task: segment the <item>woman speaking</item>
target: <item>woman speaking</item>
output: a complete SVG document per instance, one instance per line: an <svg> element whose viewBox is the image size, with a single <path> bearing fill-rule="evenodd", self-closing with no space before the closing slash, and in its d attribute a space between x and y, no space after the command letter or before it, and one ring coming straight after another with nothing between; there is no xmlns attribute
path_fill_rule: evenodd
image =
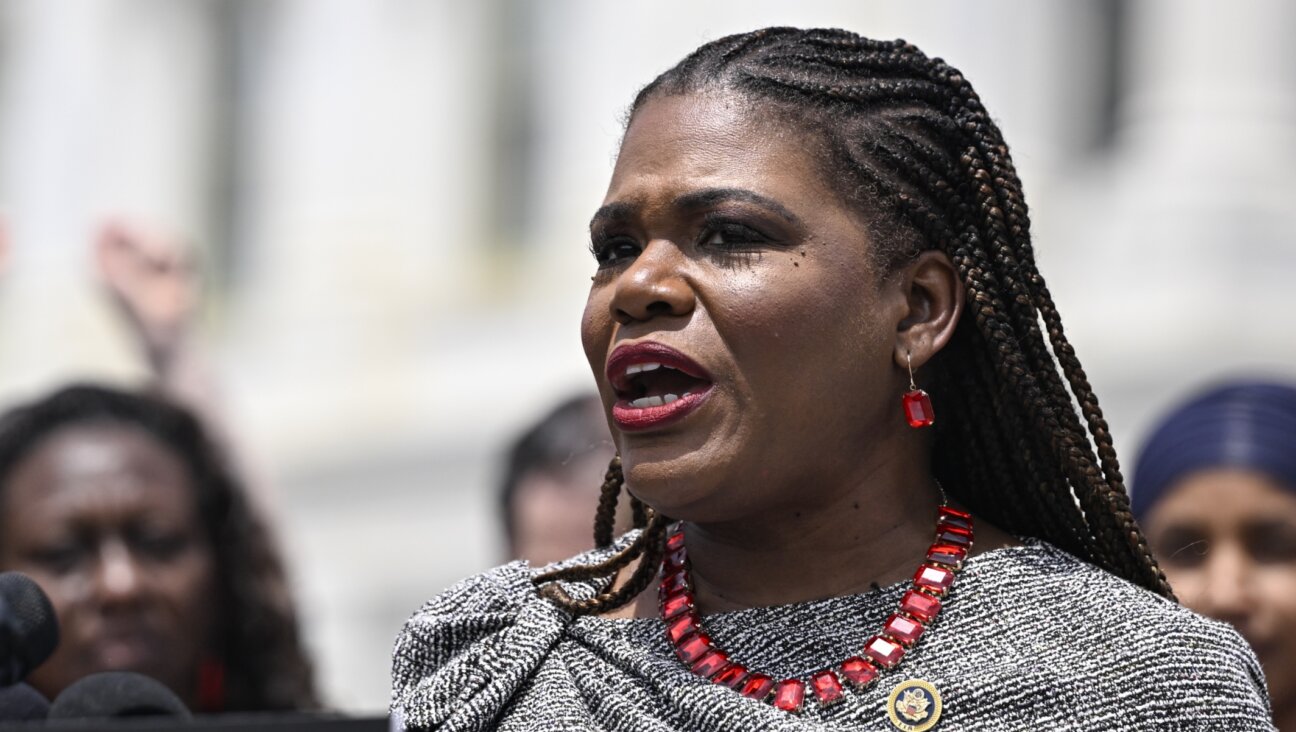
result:
<svg viewBox="0 0 1296 732"><path fill-rule="evenodd" d="M772 28L709 42L647 86L636 98L604 203L590 221L596 269L581 330L619 453L605 476L593 552L539 570L517 562L465 581L429 603L405 626L395 648L393 712L409 727L454 730L773 730L1272 729L1262 677L1253 655L1234 630L1180 608L1133 520L1111 436L1033 257L1026 204L1006 144L967 80L956 69L902 41L875 42L845 31ZM614 539L612 520L622 490L628 493L638 529Z"/></svg>

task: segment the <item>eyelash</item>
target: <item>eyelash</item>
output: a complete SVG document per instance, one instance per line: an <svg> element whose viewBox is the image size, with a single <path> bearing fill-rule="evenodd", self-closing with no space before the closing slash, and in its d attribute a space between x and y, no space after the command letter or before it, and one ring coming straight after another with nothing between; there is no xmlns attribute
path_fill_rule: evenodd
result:
<svg viewBox="0 0 1296 732"><path fill-rule="evenodd" d="M695 244L700 249L718 250L717 256L730 257L747 257L756 253L759 248L771 244L774 240L752 227L717 214L707 214L704 218L704 225ZM629 236L619 235L605 236L597 234L591 239L590 250L601 269L612 267L631 257L613 257L618 247L623 246L634 247L636 256L642 249L638 242ZM718 235L723 239L733 240L715 244L708 243Z"/></svg>

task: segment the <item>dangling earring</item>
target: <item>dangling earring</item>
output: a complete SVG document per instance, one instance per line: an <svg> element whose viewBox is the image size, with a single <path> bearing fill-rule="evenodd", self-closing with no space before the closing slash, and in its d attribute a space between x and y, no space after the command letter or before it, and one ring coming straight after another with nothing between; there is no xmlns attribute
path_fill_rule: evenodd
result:
<svg viewBox="0 0 1296 732"><path fill-rule="evenodd" d="M906 358L910 380L909 391L904 394L902 402L905 415L910 426L915 429L931 426L934 422L934 413L929 395L924 391L918 388L915 383L910 351L906 351Z"/></svg>

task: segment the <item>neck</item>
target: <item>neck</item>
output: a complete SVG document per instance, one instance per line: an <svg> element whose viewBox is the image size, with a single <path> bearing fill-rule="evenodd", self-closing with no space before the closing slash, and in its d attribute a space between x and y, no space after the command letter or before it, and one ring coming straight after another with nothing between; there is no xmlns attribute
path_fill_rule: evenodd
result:
<svg viewBox="0 0 1296 732"><path fill-rule="evenodd" d="M846 482L843 489L832 492L816 492L813 502L802 502L783 511L766 511L764 516L719 524L690 524L685 527L696 600L702 612L708 613L797 602L858 593L907 579L922 560L932 538L941 492L928 472L893 469L916 461L894 461L890 464L859 472Z"/></svg>

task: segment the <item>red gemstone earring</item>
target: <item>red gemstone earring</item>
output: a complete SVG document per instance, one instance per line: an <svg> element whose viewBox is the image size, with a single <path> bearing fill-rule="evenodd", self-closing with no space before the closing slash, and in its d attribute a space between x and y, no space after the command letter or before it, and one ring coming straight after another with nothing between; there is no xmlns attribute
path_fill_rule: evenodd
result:
<svg viewBox="0 0 1296 732"><path fill-rule="evenodd" d="M934 423L934 413L929 395L924 391L917 388L915 383L910 352L906 351L906 358L910 380L910 390L904 394L902 402L906 418L911 428L922 428L930 426Z"/></svg>

